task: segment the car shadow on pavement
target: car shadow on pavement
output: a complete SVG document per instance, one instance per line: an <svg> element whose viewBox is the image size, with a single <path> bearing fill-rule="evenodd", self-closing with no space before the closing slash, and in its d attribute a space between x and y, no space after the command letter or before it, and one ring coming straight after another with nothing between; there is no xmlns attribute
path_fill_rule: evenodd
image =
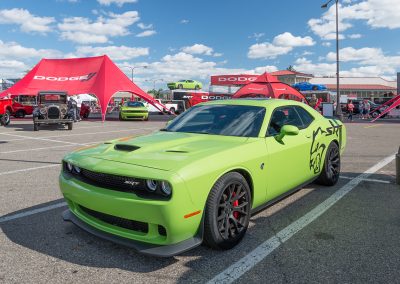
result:
<svg viewBox="0 0 400 284"><path fill-rule="evenodd" d="M45 203L8 214L0 217L0 228L10 241L34 251L68 262L84 266L102 268L117 268L129 271L143 273L157 271L178 261L174 258L156 258L140 254L131 249L103 240L88 233L68 222L63 221L61 213L68 208L66 206L27 216L7 221L1 221L3 218L18 214L22 214L34 210L54 205L63 201L63 199L59 199L51 202Z"/></svg>
<svg viewBox="0 0 400 284"><path fill-rule="evenodd" d="M6 128L14 129L16 131L30 131L34 132L33 129L33 123L29 123L15 124L12 123L8 125L7 124ZM41 125L39 128L39 130L46 130L50 131L61 130L68 130L68 128L64 125L55 124L53 125Z"/></svg>

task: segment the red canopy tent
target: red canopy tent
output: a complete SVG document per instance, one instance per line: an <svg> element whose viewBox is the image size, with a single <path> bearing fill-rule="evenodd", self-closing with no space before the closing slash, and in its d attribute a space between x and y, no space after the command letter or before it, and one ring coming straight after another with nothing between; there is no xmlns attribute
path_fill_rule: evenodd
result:
<svg viewBox="0 0 400 284"><path fill-rule="evenodd" d="M102 56L85 58L59 59L43 59L23 78L10 88L0 94L0 98L2 97L22 94L33 95L37 95L39 91L66 91L70 95L75 95L85 93L94 94L98 99L100 104L102 115L102 120L104 121L108 103L113 95L119 91L129 92L140 97L153 105L161 111L167 108L141 89L126 76L110 59L106 54Z"/></svg>
<svg viewBox="0 0 400 284"><path fill-rule="evenodd" d="M289 99L306 102L305 97L298 91L289 85L281 82L276 77L271 75L265 72L252 82L245 85L236 92L233 96L233 98L254 97L266 97L282 99Z"/></svg>

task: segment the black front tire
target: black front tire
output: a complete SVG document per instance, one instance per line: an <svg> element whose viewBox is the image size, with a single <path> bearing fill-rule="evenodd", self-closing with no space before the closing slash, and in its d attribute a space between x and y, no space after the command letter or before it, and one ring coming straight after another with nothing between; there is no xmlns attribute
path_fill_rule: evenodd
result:
<svg viewBox="0 0 400 284"><path fill-rule="evenodd" d="M33 126L33 130L35 131L39 131L39 125L36 123L34 123Z"/></svg>
<svg viewBox="0 0 400 284"><path fill-rule="evenodd" d="M11 120L11 115L10 111L6 110L5 113L2 118L3 119L3 123L5 127L6 126L10 124Z"/></svg>
<svg viewBox="0 0 400 284"><path fill-rule="evenodd" d="M183 85L181 84L179 84L178 87L178 89L183 89Z"/></svg>
<svg viewBox="0 0 400 284"><path fill-rule="evenodd" d="M15 113L15 117L18 118L24 118L26 114L25 115L25 111L21 110L19 110Z"/></svg>
<svg viewBox="0 0 400 284"><path fill-rule="evenodd" d="M312 86L312 90L318 90L318 87L316 86Z"/></svg>
<svg viewBox="0 0 400 284"><path fill-rule="evenodd" d="M199 90L200 89L199 85L196 85L195 88L195 90Z"/></svg>
<svg viewBox="0 0 400 284"><path fill-rule="evenodd" d="M236 172L230 172L221 177L214 185L208 197L205 210L204 223L204 243L211 248L227 250L234 247L242 240L247 230L250 218L251 200L251 195L250 188L245 178L240 174Z"/></svg>
<svg viewBox="0 0 400 284"><path fill-rule="evenodd" d="M67 124L68 126L68 130L72 130L73 128L73 123L71 122Z"/></svg>
<svg viewBox="0 0 400 284"><path fill-rule="evenodd" d="M326 153L324 164L322 171L316 181L319 184L327 186L332 186L336 184L338 182L340 173L341 160L339 147L336 142L331 142Z"/></svg>

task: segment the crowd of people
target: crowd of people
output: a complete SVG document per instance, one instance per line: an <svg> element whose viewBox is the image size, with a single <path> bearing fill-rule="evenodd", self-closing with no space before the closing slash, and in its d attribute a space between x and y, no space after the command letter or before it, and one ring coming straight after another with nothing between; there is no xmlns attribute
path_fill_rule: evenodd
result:
<svg viewBox="0 0 400 284"><path fill-rule="evenodd" d="M359 103L358 108L359 114L361 119L367 119L371 118L370 113L371 109L371 105L368 100L364 100ZM347 108L348 116L348 120L353 121L353 117L355 109L355 107L352 101L353 100L349 100L346 107Z"/></svg>

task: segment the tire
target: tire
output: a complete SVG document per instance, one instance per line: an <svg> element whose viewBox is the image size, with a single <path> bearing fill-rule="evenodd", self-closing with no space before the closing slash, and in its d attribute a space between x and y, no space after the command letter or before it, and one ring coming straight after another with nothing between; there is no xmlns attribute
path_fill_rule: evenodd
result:
<svg viewBox="0 0 400 284"><path fill-rule="evenodd" d="M35 131L39 131L39 125L35 123L33 125L33 130Z"/></svg>
<svg viewBox="0 0 400 284"><path fill-rule="evenodd" d="M221 177L213 186L208 197L205 210L204 225L204 243L211 248L224 250L232 248L240 242L244 236L247 230L250 218L251 200L251 193L248 183L242 175L236 172L230 172ZM239 198L234 198L239 194Z"/></svg>
<svg viewBox="0 0 400 284"><path fill-rule="evenodd" d="M381 114L377 111L370 113L371 117L374 118L378 117L378 116Z"/></svg>
<svg viewBox="0 0 400 284"><path fill-rule="evenodd" d="M6 110L2 118L3 122L3 125L6 126L10 124L11 120L11 114L9 110Z"/></svg>
<svg viewBox="0 0 400 284"><path fill-rule="evenodd" d="M119 120L122 121L123 119L121 113L119 113Z"/></svg>
<svg viewBox="0 0 400 284"><path fill-rule="evenodd" d="M336 184L338 182L340 173L340 153L338 145L334 142L331 142L326 153L324 164L322 171L316 181L319 184L328 186L332 186Z"/></svg>
<svg viewBox="0 0 400 284"><path fill-rule="evenodd" d="M178 89L183 89L183 85L181 84L179 84L178 87Z"/></svg>
<svg viewBox="0 0 400 284"><path fill-rule="evenodd" d="M68 125L68 130L72 130L73 128L73 124L74 123L70 122L66 125Z"/></svg>
<svg viewBox="0 0 400 284"><path fill-rule="evenodd" d="M145 117L144 121L148 121L149 119L148 115L147 117Z"/></svg>
<svg viewBox="0 0 400 284"><path fill-rule="evenodd" d="M312 90L318 90L318 86L312 86Z"/></svg>
<svg viewBox="0 0 400 284"><path fill-rule="evenodd" d="M19 110L15 113L15 117L18 118L24 118L25 116L26 115L24 110Z"/></svg>
<svg viewBox="0 0 400 284"><path fill-rule="evenodd" d="M196 85L195 88L195 90L199 90L200 89L199 85Z"/></svg>
<svg viewBox="0 0 400 284"><path fill-rule="evenodd" d="M171 107L169 110L171 114L175 114L176 111L174 107Z"/></svg>

